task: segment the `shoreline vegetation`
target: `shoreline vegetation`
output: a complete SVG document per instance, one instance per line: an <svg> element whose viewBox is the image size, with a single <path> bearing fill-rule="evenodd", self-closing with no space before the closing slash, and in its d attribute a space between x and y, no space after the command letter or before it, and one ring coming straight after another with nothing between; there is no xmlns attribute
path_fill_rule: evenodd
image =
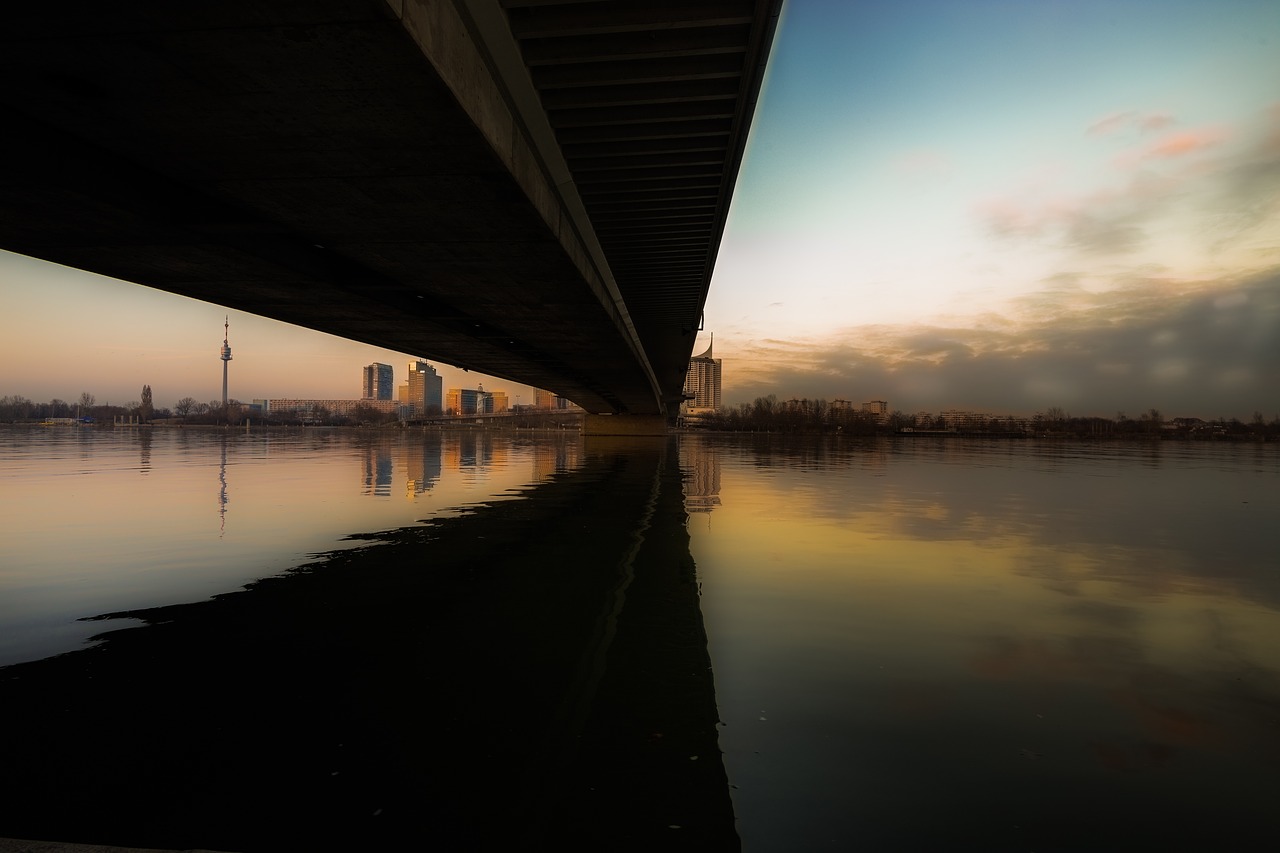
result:
<svg viewBox="0 0 1280 853"><path fill-rule="evenodd" d="M849 404L840 405L821 399L780 401L772 395L747 403L683 419L685 428L710 431L827 434L863 436L1033 438L1126 439L1175 439L1280 441L1280 414L1268 421L1260 411L1255 411L1249 424L1234 418L1167 417L1154 407L1132 419L1121 411L1111 418L1094 416L1074 417L1057 406L1029 417L950 409L936 414L924 412L909 415L899 410L878 412L855 409Z"/></svg>
<svg viewBox="0 0 1280 853"><path fill-rule="evenodd" d="M1132 418L1120 411L1112 417L1074 416L1056 406L1028 417L951 409L935 413L876 412L853 408L847 401L830 402L824 399L794 399L782 401L771 395L711 412L680 414L672 423L678 432L698 431L863 436L1027 438L1232 440L1237 441L1280 441L1280 413L1268 419L1257 409L1248 421L1220 416L1210 420L1197 417L1167 417L1155 407ZM303 413L261 415L235 400L224 407L217 401L193 407L188 397L174 410L152 408L148 402L117 406L100 404L86 391L75 404L56 399L40 404L18 395L0 397L0 425L53 426L215 428L320 428L343 427L393 430L408 429L576 430L580 427L582 412L525 408L519 411L477 415L443 414L406 420L371 408L357 409L348 417L322 410Z"/></svg>

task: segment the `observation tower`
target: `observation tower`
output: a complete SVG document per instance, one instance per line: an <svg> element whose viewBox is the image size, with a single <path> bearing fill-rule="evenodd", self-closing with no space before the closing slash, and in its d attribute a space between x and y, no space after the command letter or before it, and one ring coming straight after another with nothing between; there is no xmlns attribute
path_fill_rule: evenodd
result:
<svg viewBox="0 0 1280 853"><path fill-rule="evenodd" d="M223 363L222 394L222 404L224 411L228 405L228 363L232 358L231 349L228 342L229 324L229 315L224 322L224 340L221 349L220 359Z"/></svg>

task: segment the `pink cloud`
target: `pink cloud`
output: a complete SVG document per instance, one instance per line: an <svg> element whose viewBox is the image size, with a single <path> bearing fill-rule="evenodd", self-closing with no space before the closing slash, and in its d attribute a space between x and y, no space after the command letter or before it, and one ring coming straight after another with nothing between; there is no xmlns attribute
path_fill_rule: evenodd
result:
<svg viewBox="0 0 1280 853"><path fill-rule="evenodd" d="M1178 157L1214 146L1223 139L1226 133L1216 129L1203 129L1195 131L1185 131L1169 135L1160 140L1148 149L1147 156L1167 158Z"/></svg>
<svg viewBox="0 0 1280 853"><path fill-rule="evenodd" d="M1220 127L1206 127L1170 133L1147 145L1123 152L1116 157L1114 162L1117 167L1128 169L1152 160L1169 160L1183 157L1212 148L1228 137L1227 131Z"/></svg>

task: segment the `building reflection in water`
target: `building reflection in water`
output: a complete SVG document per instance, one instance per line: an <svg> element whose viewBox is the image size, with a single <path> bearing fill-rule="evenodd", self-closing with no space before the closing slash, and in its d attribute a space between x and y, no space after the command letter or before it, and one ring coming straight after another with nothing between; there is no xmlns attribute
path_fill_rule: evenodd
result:
<svg viewBox="0 0 1280 853"><path fill-rule="evenodd" d="M344 548L208 601L110 613L148 624L113 634L92 652L49 657L0 680L0 701L12 729L25 735L0 742L0 836L95 838L136 847L230 849L396 849L420 843L424 826L457 826L473 849L640 850L739 850L719 741L716 699L675 449L663 439L586 444L578 437L399 434L351 444L341 435L319 454L311 436L289 437L303 452L255 467L274 437L209 442L207 461L220 459L220 501L225 506L227 457L237 458L239 523L221 546L234 544L279 503L288 503L267 528L276 540L283 524L312 522L322 513L344 525L383 523L357 540L379 546ZM389 527L388 520L408 515L404 501L366 499L384 486L387 459L413 483L436 483L426 504L441 504L431 523ZM468 472L491 466L478 488L458 488ZM363 495L354 486L358 466L366 477ZM528 484L531 469L546 479Z"/></svg>
<svg viewBox="0 0 1280 853"><path fill-rule="evenodd" d="M483 440L488 437L469 432L468 433L448 434L442 441L444 462L449 470L475 474L487 469L489 462Z"/></svg>
<svg viewBox="0 0 1280 853"><path fill-rule="evenodd" d="M539 443L532 446L532 457L533 461L532 482L543 482L558 473L564 473L578 468L581 464L581 445L577 442L559 441L551 444Z"/></svg>
<svg viewBox="0 0 1280 853"><path fill-rule="evenodd" d="M441 477L442 469L442 448L440 435L424 435L420 441L410 441L405 451L406 475L406 498L410 499L431 489Z"/></svg>
<svg viewBox="0 0 1280 853"><path fill-rule="evenodd" d="M363 494L379 496L389 496L391 492L393 465L391 450L388 445L367 446L364 461Z"/></svg>
<svg viewBox="0 0 1280 853"><path fill-rule="evenodd" d="M690 513L709 513L721 505L720 491L721 465L718 450L702 442L691 442L681 441L679 449L679 460L683 484L686 511Z"/></svg>
<svg viewBox="0 0 1280 853"><path fill-rule="evenodd" d="M497 472L508 470L527 459L531 464L530 484L542 482L556 474L576 470L582 463L581 444L571 439L514 443L508 436L482 432L429 432L418 435L396 436L370 442L361 449L361 495L385 498L390 495L398 478L397 471L403 471L404 495L409 501L439 486L445 472L460 475L460 483L479 484Z"/></svg>

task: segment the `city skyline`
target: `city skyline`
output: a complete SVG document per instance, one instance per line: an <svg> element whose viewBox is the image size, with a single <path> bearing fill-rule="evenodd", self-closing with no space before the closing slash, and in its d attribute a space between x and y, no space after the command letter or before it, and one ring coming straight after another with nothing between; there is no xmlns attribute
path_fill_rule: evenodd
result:
<svg viewBox="0 0 1280 853"><path fill-rule="evenodd" d="M0 286L8 309L0 320L6 367L0 395L21 395L42 403L54 398L74 400L84 391L93 394L99 403L123 405L137 399L143 384L152 385L158 407L170 407L179 399L190 396L203 403L221 399L222 368L221 351L226 324L235 359L229 372L229 397L246 404L255 399L361 399L363 392L360 367L371 363L400 364L399 374L418 357L353 341L209 303L11 253L0 251ZM445 383L504 382L513 398L533 399L533 387L432 360ZM64 323L41 323L40 318L52 310L50 294ZM43 327L32 335L30 317Z"/></svg>
<svg viewBox="0 0 1280 853"><path fill-rule="evenodd" d="M904 411L962 408L1027 414L1055 406L1086 415L1147 409L1208 418L1280 412L1280 96L1280 4L1168 0L1157 15L1136 2L847 4L828 0L787 0L703 314L726 364L722 401L728 406L772 393L781 398L887 398ZM0 281L6 310L0 321L6 368L0 394L131 401L147 383L162 407L183 396L219 397L218 328L229 314L235 353L229 395L240 400L277 397L356 398L348 366L416 358L14 255L0 253ZM533 400L532 387L438 363L446 387L503 386L513 400ZM708 348L706 332L692 344L691 354Z"/></svg>

